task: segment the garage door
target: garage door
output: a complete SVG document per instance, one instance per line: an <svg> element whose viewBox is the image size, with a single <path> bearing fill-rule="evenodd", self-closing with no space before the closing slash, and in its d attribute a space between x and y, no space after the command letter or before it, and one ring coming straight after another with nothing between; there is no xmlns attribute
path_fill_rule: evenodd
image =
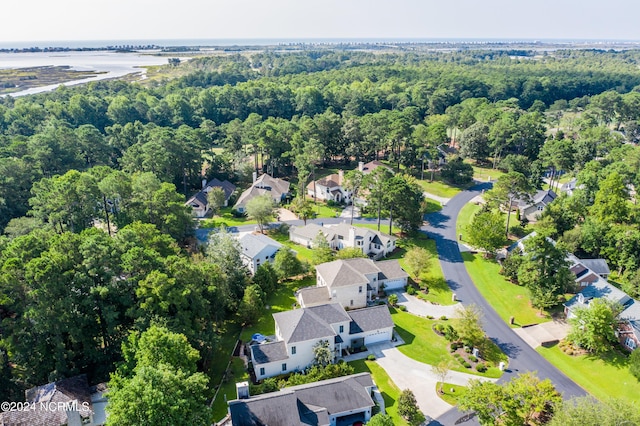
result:
<svg viewBox="0 0 640 426"><path fill-rule="evenodd" d="M398 280L394 280L385 282L385 288L384 286L385 291L402 289L406 283L406 281L402 279Z"/></svg>
<svg viewBox="0 0 640 426"><path fill-rule="evenodd" d="M382 331L372 334L369 335L364 338L364 342L365 346L372 344L391 340L391 331L385 330L387 331Z"/></svg>

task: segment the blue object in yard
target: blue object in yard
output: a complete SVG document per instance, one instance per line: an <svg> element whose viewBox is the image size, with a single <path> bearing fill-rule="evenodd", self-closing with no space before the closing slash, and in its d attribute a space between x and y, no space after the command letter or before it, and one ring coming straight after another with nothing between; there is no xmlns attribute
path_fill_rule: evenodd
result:
<svg viewBox="0 0 640 426"><path fill-rule="evenodd" d="M257 341L255 342L261 343L265 341L266 339L267 338L263 335L259 333L256 333L252 335L252 340Z"/></svg>

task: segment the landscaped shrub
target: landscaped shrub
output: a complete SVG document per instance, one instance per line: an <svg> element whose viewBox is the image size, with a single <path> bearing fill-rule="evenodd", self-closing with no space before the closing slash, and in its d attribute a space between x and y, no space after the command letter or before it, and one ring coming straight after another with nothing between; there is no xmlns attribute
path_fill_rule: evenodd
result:
<svg viewBox="0 0 640 426"><path fill-rule="evenodd" d="M457 339L458 339L458 334L456 330L450 325L446 325L446 327L444 327L444 334L445 338L449 341L453 341Z"/></svg>
<svg viewBox="0 0 640 426"><path fill-rule="evenodd" d="M464 349L466 353L472 353L472 348L470 346L466 346Z"/></svg>
<svg viewBox="0 0 640 426"><path fill-rule="evenodd" d="M441 320L445 321L449 319L447 317L443 315L443 316L440 317L440 321Z"/></svg>
<svg viewBox="0 0 640 426"><path fill-rule="evenodd" d="M456 353L455 355L454 353L454 357L457 359L462 359L462 356L460 354Z"/></svg>
<svg viewBox="0 0 640 426"><path fill-rule="evenodd" d="M412 286L408 286L407 289L407 293L410 295L415 295L416 291L414 287Z"/></svg>
<svg viewBox="0 0 640 426"><path fill-rule="evenodd" d="M398 295L396 294L392 294L388 296L388 302L393 306L395 306L397 304L398 300Z"/></svg>
<svg viewBox="0 0 640 426"><path fill-rule="evenodd" d="M404 305L400 305L399 307L398 305L398 309L404 312L408 311L407 310L407 307Z"/></svg>
<svg viewBox="0 0 640 426"><path fill-rule="evenodd" d="M450 344L452 350L456 350L461 347L461 344L458 342L452 342L451 345Z"/></svg>
<svg viewBox="0 0 640 426"><path fill-rule="evenodd" d="M472 355L470 355L469 358L470 361L473 362L478 362L478 358Z"/></svg>
<svg viewBox="0 0 640 426"><path fill-rule="evenodd" d="M427 315L426 318L432 320L435 318L431 315Z"/></svg>
<svg viewBox="0 0 640 426"><path fill-rule="evenodd" d="M434 328L434 330L440 334L443 334L444 332L444 326L441 324L435 324L433 328Z"/></svg>
<svg viewBox="0 0 640 426"><path fill-rule="evenodd" d="M476 370L479 372L486 372L487 370L487 366L483 363L478 363L476 366Z"/></svg>
<svg viewBox="0 0 640 426"><path fill-rule="evenodd" d="M369 356L368 354L367 360L371 361L375 361L376 360L376 356L372 354L370 354Z"/></svg>
<svg viewBox="0 0 640 426"><path fill-rule="evenodd" d="M466 368L469 368L467 369L471 368L471 365L467 362L465 361L462 365Z"/></svg>

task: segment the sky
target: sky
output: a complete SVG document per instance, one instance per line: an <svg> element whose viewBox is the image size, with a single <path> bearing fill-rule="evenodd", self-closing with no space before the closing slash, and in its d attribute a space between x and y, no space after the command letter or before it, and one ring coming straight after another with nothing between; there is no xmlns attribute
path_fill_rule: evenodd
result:
<svg viewBox="0 0 640 426"><path fill-rule="evenodd" d="M201 0L13 0L1 6L3 18L0 27L0 44L23 41L202 39L270 39L365 38L392 39L396 38L527 39L541 40L554 39L640 40L640 0L401 0Z"/></svg>

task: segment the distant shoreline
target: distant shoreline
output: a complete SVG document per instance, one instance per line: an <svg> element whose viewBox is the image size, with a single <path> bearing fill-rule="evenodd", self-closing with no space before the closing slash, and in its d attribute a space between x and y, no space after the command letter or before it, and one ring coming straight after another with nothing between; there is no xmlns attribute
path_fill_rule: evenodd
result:
<svg viewBox="0 0 640 426"><path fill-rule="evenodd" d="M623 48L627 49L640 48L640 40L557 39L443 39L399 38L395 39L357 38L334 39L328 38L316 39L195 39L115 40L46 41L0 42L0 52L11 53L34 52L100 51L131 51L160 50L169 52L176 51L195 51L203 49L228 50L233 47L241 48L298 47L311 47L326 48L346 46L365 48L374 48L382 46L421 46L427 48L459 48L494 49L498 47L539 48L592 48L596 49Z"/></svg>

